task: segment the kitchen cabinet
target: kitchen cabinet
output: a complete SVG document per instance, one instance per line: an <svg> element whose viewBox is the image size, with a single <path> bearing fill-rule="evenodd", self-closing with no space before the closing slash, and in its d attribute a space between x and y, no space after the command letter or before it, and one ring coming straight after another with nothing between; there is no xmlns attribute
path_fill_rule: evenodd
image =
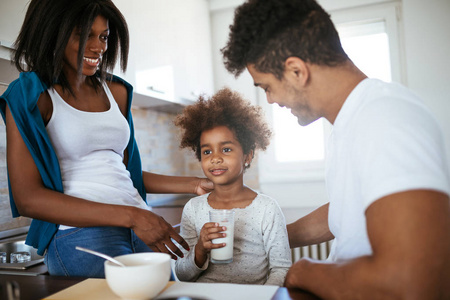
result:
<svg viewBox="0 0 450 300"><path fill-rule="evenodd" d="M9 60L11 55L10 48L17 37L23 22L28 4L29 0L1 0L0 3L0 58Z"/></svg>
<svg viewBox="0 0 450 300"><path fill-rule="evenodd" d="M213 78L211 44L209 8L207 0L164 0L113 0L126 18L129 27L130 37L129 67L126 73L122 74L117 66L116 74L123 77L135 87L135 93L148 97L135 97L134 103L140 106L146 106L146 100L150 106L159 100L183 104L189 104L201 94L211 95L213 91Z"/></svg>
<svg viewBox="0 0 450 300"><path fill-rule="evenodd" d="M183 105L190 104L201 94L211 95L213 91L213 79L209 6L207 0L112 0L127 19L130 35L129 68L125 74L121 73L118 64L113 73L123 77L133 85L136 96L133 104L143 107L159 107L172 103ZM19 33L28 5L29 0L1 0L0 5L0 58L10 59L10 47Z"/></svg>

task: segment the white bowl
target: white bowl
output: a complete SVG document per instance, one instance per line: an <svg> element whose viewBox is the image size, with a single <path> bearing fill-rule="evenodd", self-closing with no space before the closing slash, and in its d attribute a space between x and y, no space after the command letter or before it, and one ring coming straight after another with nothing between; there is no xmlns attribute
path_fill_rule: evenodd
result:
<svg viewBox="0 0 450 300"><path fill-rule="evenodd" d="M168 254L162 253L149 252L145 253L136 253L118 256L113 258L125 264L125 268L112 263L109 261L105 261L105 274L106 280L110 288L115 294L124 299L150 299L154 297L164 289L170 279L171 269L170 262L171 258Z"/></svg>

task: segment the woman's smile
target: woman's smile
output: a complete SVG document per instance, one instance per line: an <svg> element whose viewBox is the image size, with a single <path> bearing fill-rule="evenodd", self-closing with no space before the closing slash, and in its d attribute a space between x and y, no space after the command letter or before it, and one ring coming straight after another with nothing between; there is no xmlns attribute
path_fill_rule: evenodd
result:
<svg viewBox="0 0 450 300"><path fill-rule="evenodd" d="M100 63L101 59L101 56L97 58L93 58L83 57L84 62L88 65L92 67L96 67L97 68Z"/></svg>

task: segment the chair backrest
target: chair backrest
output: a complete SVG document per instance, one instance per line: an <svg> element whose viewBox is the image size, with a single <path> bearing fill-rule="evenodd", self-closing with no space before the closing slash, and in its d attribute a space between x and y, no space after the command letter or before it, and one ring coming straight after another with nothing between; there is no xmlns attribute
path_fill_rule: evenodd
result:
<svg viewBox="0 0 450 300"><path fill-rule="evenodd" d="M330 252L331 246L333 240L332 240L318 244L310 245L291 249L292 259L293 262L295 262L302 258L306 257L319 260L325 260L328 256Z"/></svg>

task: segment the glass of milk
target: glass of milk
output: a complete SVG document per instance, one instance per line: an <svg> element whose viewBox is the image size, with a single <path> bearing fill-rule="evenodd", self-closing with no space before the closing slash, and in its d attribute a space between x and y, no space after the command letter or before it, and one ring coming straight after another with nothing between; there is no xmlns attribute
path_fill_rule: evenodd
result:
<svg viewBox="0 0 450 300"><path fill-rule="evenodd" d="M226 243L225 247L215 249L211 249L211 262L217 264L225 264L233 262L233 252L234 230L234 210L217 209L209 211L210 218L210 222L214 222L219 224L221 226L225 226L226 230L223 232L227 235L222 238L213 239L212 242L213 244Z"/></svg>

